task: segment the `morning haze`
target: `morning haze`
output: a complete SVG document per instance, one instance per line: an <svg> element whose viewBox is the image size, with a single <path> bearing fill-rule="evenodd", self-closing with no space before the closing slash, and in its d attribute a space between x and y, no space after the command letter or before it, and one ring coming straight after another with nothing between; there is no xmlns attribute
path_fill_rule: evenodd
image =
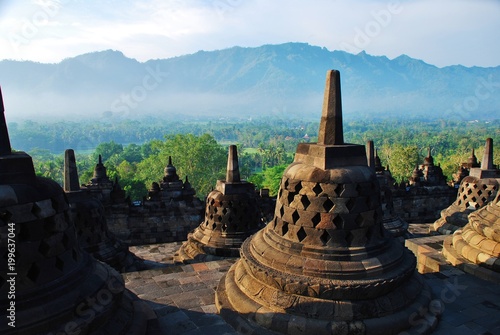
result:
<svg viewBox="0 0 500 335"><path fill-rule="evenodd" d="M363 52L354 55L343 51L334 51L304 43L286 43L251 48L235 47L214 51L200 51L193 54L165 59L158 59L142 62L129 58L119 51L108 50L84 54L52 64L7 60L0 61L0 82L7 98L6 109L9 120L61 118L78 120L82 118L109 116L124 118L138 118L148 115L172 117L179 115L218 117L299 116L308 119L316 119L319 115L322 90L321 83L326 69L334 68L348 74L343 77L345 114L350 118L362 117L381 118L390 117L438 119L442 118L468 120L480 118L494 119L499 117L500 67L481 67L447 66L441 68L404 55L391 59L384 56L373 56Z"/></svg>

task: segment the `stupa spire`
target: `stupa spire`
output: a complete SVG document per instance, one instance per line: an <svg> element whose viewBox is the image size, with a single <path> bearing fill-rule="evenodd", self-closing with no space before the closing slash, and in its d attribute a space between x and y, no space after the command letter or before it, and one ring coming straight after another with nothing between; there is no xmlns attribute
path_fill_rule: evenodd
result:
<svg viewBox="0 0 500 335"><path fill-rule="evenodd" d="M0 89L0 110L1 114L0 121L0 155L7 155L11 154L11 146L4 113L5 112L2 94L1 90L1 86Z"/></svg>
<svg viewBox="0 0 500 335"><path fill-rule="evenodd" d="M0 87L0 157L3 159L0 159L0 184L25 183L35 182L36 177L32 160L30 156L23 152L12 152L4 111L5 111L3 101L2 93Z"/></svg>
<svg viewBox="0 0 500 335"><path fill-rule="evenodd" d="M485 149L483 157L481 164L481 169L484 170L492 170L493 168L493 139L491 138L487 138L485 146Z"/></svg>
<svg viewBox="0 0 500 335"><path fill-rule="evenodd" d="M64 191L67 192L78 191L80 190L78 173L77 168L75 154L73 149L65 149L64 170ZM101 155L99 155L99 161L101 164Z"/></svg>
<svg viewBox="0 0 500 335"><path fill-rule="evenodd" d="M374 143L372 140L368 140L366 145L367 149L367 162L369 167L374 168L375 168L375 162L374 147Z"/></svg>
<svg viewBox="0 0 500 335"><path fill-rule="evenodd" d="M226 182L239 182L241 181L240 176L238 158L237 149L236 145L230 145L229 148L227 166L226 178Z"/></svg>
<svg viewBox="0 0 500 335"><path fill-rule="evenodd" d="M325 145L344 145L341 97L340 78L340 72L336 70L328 70L326 77L326 81L322 113L320 124L318 139L318 144Z"/></svg>

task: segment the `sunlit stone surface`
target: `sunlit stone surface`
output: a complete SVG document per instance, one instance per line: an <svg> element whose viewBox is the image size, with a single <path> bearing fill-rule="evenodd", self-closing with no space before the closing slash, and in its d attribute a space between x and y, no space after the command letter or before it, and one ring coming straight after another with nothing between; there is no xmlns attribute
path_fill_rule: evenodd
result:
<svg viewBox="0 0 500 335"><path fill-rule="evenodd" d="M475 167L470 169L469 176L462 179L459 188L459 192L455 201L447 208L442 210L440 218L434 222L434 229L442 234L451 234L465 226L467 224L469 214L481 208L494 199L499 187L498 177L500 179L500 171L493 167L493 139L487 138L485 146L485 152L481 167Z"/></svg>
<svg viewBox="0 0 500 335"><path fill-rule="evenodd" d="M205 218L198 228L188 235L188 239L181 247L174 257L175 262L186 263L197 261L205 261L219 259L223 257L238 257L241 244L246 238L262 228L261 213L258 205L259 201L253 184L240 179L237 151L235 144L229 147L226 179L217 181L216 188L206 197Z"/></svg>
<svg viewBox="0 0 500 335"><path fill-rule="evenodd" d="M366 146L367 148L367 157L368 165L374 169L377 179L379 183L381 199L380 198L383 217L382 222L385 229L386 229L395 237L402 242L409 236L408 229L408 223L395 213L392 194L392 189L395 182L389 169L385 169L382 165L378 153L374 148L373 141L368 141Z"/></svg>
<svg viewBox="0 0 500 335"><path fill-rule="evenodd" d="M264 228L243 243L240 258L221 280L216 292L216 303L219 313L239 331L257 334L273 333L300 334L395 334L418 325L420 333L426 333L436 325L437 317L428 311L437 313L439 309L432 305L431 291L415 269L415 257L382 227L379 187L375 173L368 165L364 146L344 143L343 138L339 71L328 71L318 143L302 143L298 145L294 162L284 171L273 220Z"/></svg>

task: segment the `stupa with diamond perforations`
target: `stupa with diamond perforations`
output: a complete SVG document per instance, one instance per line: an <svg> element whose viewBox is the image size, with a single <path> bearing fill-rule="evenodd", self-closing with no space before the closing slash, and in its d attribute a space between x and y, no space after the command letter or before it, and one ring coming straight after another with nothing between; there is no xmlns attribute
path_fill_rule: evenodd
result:
<svg viewBox="0 0 500 335"><path fill-rule="evenodd" d="M374 172L367 164L365 146L344 143L343 134L339 71L328 71L318 143L302 143L298 145L294 161L285 171L282 178L273 220L265 227L243 243L239 259L221 280L216 292L216 306L222 317L242 332L258 334L280 333L293 334L396 334L417 325L422 334L431 330L437 321L436 315L428 313L432 298L431 290L415 270L416 263L413 254L391 236L382 226L379 186Z"/></svg>
<svg viewBox="0 0 500 335"><path fill-rule="evenodd" d="M225 257L238 257L239 249L244 240L262 227L261 217L258 202L258 197L255 191L255 186L247 181L241 180L236 146L232 144L229 148L226 179L217 181L216 189L208 194L206 201L204 221L189 235L187 240L174 256L174 260L179 263L186 263L213 260Z"/></svg>

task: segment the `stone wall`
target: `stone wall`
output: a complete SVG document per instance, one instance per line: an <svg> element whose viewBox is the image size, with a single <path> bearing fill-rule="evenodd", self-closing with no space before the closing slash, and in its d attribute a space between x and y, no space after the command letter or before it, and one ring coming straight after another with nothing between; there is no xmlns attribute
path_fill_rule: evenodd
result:
<svg viewBox="0 0 500 335"><path fill-rule="evenodd" d="M165 204L160 202L147 202L140 206L129 206L125 204L117 205L113 205L107 208L107 222L109 230L113 233L120 239L130 245L137 245L183 241L187 239L187 234L198 226L202 222L204 205L200 200L196 199L188 202L184 201L173 201L169 204Z"/></svg>
<svg viewBox="0 0 500 335"><path fill-rule="evenodd" d="M408 223L418 223L433 222L440 217L440 212L456 200L457 190L458 189L446 186L425 186L421 187L409 187L406 189L397 189L393 190L393 196L394 212Z"/></svg>

